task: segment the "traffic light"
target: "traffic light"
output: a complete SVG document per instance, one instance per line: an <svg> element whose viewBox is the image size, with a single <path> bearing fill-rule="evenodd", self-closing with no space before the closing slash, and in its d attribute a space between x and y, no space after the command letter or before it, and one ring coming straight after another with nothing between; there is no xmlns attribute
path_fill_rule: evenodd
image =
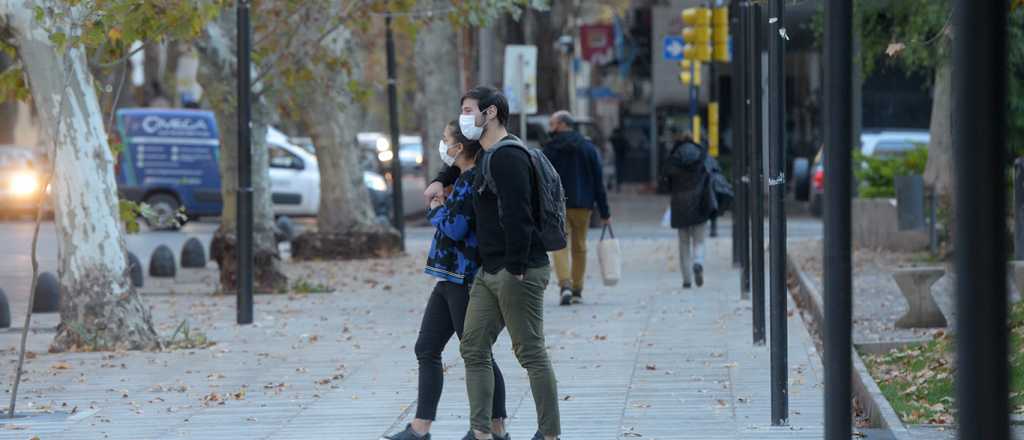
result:
<svg viewBox="0 0 1024 440"><path fill-rule="evenodd" d="M713 8L712 29L713 52L712 56L714 61L726 63L730 61L729 40L729 16L727 7Z"/></svg>
<svg viewBox="0 0 1024 440"><path fill-rule="evenodd" d="M711 61L713 52L711 44L712 38L711 32L712 12L710 8L702 8L701 7L684 9L681 15L684 26L682 32L683 39L686 43L684 50L684 58L688 60L709 62Z"/></svg>
<svg viewBox="0 0 1024 440"><path fill-rule="evenodd" d="M701 86L701 63L697 61L684 60L679 63L681 71L679 77L681 84L688 86Z"/></svg>

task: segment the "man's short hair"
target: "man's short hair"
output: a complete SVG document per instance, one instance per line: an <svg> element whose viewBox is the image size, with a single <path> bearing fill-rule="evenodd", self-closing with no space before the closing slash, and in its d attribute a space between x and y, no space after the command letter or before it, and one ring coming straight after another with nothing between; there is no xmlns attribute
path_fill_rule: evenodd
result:
<svg viewBox="0 0 1024 440"><path fill-rule="evenodd" d="M574 128L576 123L576 122L571 113L565 110L560 110L555 112L552 116L557 120L561 122L570 128Z"/></svg>
<svg viewBox="0 0 1024 440"><path fill-rule="evenodd" d="M506 126L509 118L509 108L507 99L500 91L493 87L485 86L477 86L466 92L460 100L460 104L467 99L474 99L478 101L478 108L481 112L493 105L496 109L496 118L502 126Z"/></svg>

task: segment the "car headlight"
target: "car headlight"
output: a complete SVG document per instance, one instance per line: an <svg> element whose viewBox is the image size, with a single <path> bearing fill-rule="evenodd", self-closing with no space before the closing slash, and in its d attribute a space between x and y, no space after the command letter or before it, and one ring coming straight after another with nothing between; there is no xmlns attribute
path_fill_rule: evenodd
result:
<svg viewBox="0 0 1024 440"><path fill-rule="evenodd" d="M391 149L390 145L390 141L386 138L382 137L378 137L376 141L376 147L379 152L389 151Z"/></svg>
<svg viewBox="0 0 1024 440"><path fill-rule="evenodd" d="M392 151L388 150L384 150L386 151L381 151L378 155L378 159L382 162L389 162L393 159L394 155Z"/></svg>
<svg viewBox="0 0 1024 440"><path fill-rule="evenodd" d="M10 177L9 184L9 188L12 193L19 196L30 196L35 194L39 189L39 180L36 174L31 172L21 172Z"/></svg>
<svg viewBox="0 0 1024 440"><path fill-rule="evenodd" d="M380 192L387 192L387 183L384 177L379 174L367 171L364 174L364 182L367 187L372 190Z"/></svg>

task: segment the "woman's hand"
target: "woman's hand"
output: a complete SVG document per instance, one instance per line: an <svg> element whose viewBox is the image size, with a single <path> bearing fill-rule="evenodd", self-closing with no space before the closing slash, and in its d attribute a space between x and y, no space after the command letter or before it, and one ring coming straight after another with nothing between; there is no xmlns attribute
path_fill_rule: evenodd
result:
<svg viewBox="0 0 1024 440"><path fill-rule="evenodd" d="M443 205L444 203L444 198L441 196L434 196L430 201L429 206L431 210L435 209Z"/></svg>

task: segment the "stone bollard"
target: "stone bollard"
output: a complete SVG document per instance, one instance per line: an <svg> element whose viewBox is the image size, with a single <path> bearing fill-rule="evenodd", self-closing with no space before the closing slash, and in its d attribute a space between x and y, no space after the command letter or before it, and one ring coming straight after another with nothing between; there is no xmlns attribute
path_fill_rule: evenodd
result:
<svg viewBox="0 0 1024 440"><path fill-rule="evenodd" d="M276 224L278 231L276 235L277 242L291 242L295 237L295 229L293 221L287 216L278 217Z"/></svg>
<svg viewBox="0 0 1024 440"><path fill-rule="evenodd" d="M896 327L903 328L918 328L941 327L947 326L947 321L931 294L931 286L945 274L944 268L929 267L931 268L917 268L901 269L894 272L893 276L908 304L908 311L896 323Z"/></svg>
<svg viewBox="0 0 1024 440"><path fill-rule="evenodd" d="M181 268L204 268L206 265L206 258L204 249L200 241L196 238L190 238L183 246L181 253Z"/></svg>
<svg viewBox="0 0 1024 440"><path fill-rule="evenodd" d="M144 281L143 274L140 261L136 255L130 252L128 254L128 259L130 279L134 287L143 287Z"/></svg>
<svg viewBox="0 0 1024 440"><path fill-rule="evenodd" d="M160 245L153 253L150 260L149 271L149 276L154 277L173 278L176 273L176 266L174 256L171 250L165 245Z"/></svg>
<svg viewBox="0 0 1024 440"><path fill-rule="evenodd" d="M53 313L59 311L60 303L60 284L56 276L49 272L44 272L39 275L37 280L32 311L34 313Z"/></svg>
<svg viewBox="0 0 1024 440"><path fill-rule="evenodd" d="M10 328L11 324L11 315L9 303L6 295L2 289L0 289L0 328Z"/></svg>

